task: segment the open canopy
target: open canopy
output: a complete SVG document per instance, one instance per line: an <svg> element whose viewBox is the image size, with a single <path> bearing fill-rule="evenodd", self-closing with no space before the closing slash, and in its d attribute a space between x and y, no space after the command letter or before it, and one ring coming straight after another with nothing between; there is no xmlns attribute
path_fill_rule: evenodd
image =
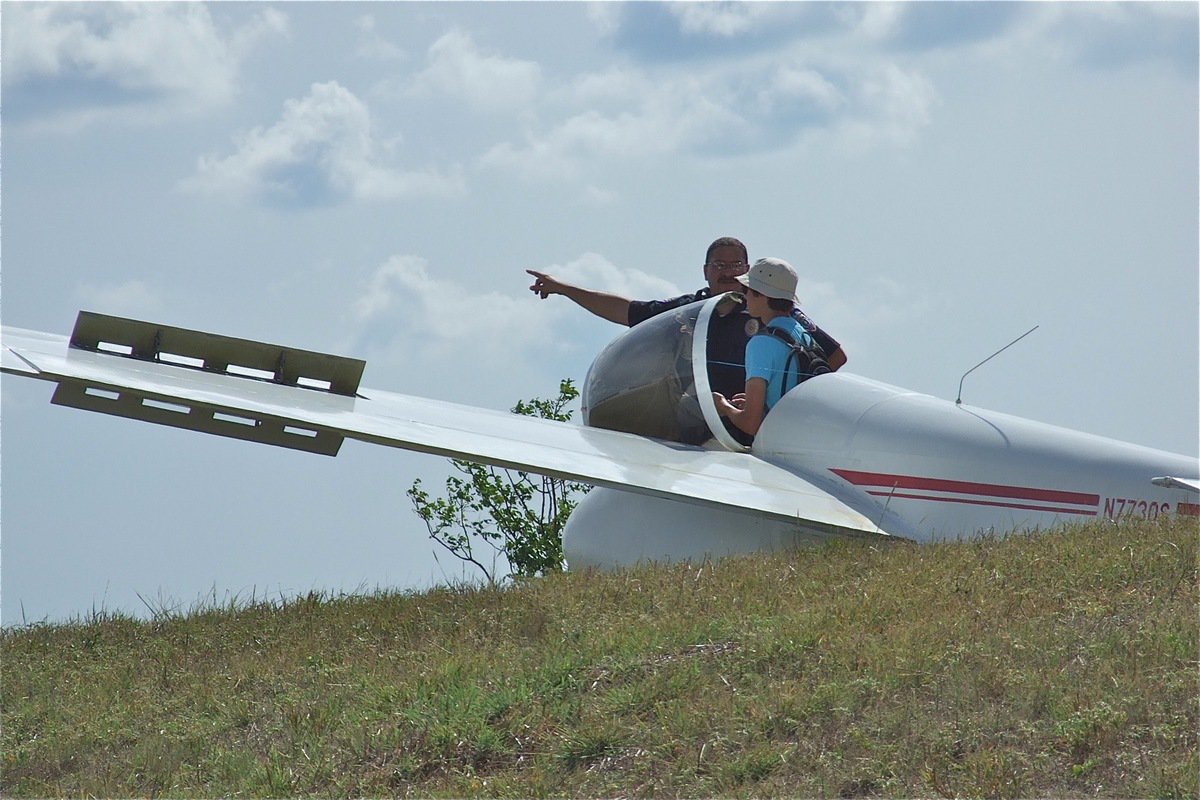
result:
<svg viewBox="0 0 1200 800"><path fill-rule="evenodd" d="M584 384L582 396L584 420L587 425L689 444L699 444L711 439L729 450L745 449L736 432L729 430L718 415L711 396L712 390L730 396L744 389L744 350L755 323L745 310L741 295L730 293L661 313L628 330L608 345L593 362Z"/></svg>

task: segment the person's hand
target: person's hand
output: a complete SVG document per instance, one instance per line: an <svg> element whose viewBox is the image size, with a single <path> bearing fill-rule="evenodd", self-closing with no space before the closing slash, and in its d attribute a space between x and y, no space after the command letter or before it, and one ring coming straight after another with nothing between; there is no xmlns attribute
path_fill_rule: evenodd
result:
<svg viewBox="0 0 1200 800"><path fill-rule="evenodd" d="M539 295L541 299L545 299L552 294L563 294L564 285L554 277L534 270L526 270L528 274L532 275L535 279L532 285L529 287L532 292Z"/></svg>
<svg viewBox="0 0 1200 800"><path fill-rule="evenodd" d="M731 400L731 404L738 409L744 409L746 402L746 396L744 392L735 394Z"/></svg>
<svg viewBox="0 0 1200 800"><path fill-rule="evenodd" d="M713 401L716 407L719 416L724 417L736 409L723 394L714 391L712 394Z"/></svg>

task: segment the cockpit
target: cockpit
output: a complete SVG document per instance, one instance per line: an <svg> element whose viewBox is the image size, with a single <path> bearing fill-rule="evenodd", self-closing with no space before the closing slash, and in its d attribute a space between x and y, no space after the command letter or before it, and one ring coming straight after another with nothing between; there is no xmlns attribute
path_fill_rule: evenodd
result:
<svg viewBox="0 0 1200 800"><path fill-rule="evenodd" d="M711 439L726 449L745 450L750 440L718 415L710 393L716 391L731 397L744 389L744 354L746 343L758 325L748 314L741 294L727 293L660 314L624 332L601 351L589 370L582 390L583 422L588 425L689 444L702 444Z"/></svg>

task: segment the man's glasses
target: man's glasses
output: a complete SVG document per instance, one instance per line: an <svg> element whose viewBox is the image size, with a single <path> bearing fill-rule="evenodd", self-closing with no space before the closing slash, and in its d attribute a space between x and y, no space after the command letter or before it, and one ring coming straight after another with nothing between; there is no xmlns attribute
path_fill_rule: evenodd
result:
<svg viewBox="0 0 1200 800"><path fill-rule="evenodd" d="M719 272L730 272L732 271L743 272L750 266L744 261L736 261L732 262L707 262L705 266L710 267Z"/></svg>

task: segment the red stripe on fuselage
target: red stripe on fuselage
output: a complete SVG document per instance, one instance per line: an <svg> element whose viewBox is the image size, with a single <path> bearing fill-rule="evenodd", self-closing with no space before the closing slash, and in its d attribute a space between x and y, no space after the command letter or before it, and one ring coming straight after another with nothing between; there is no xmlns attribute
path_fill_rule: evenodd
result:
<svg viewBox="0 0 1200 800"><path fill-rule="evenodd" d="M1179 502L1176 507L1176 513L1180 515L1196 516L1200 516L1200 505L1186 502Z"/></svg>
<svg viewBox="0 0 1200 800"><path fill-rule="evenodd" d="M944 502L1026 510L1032 510L1053 513L1064 513L1085 516L1096 516L1098 512L1094 509L1083 509L1076 507L1057 507L974 499L962 497L948 497L912 494L888 491L872 490L867 494L887 498L896 498L925 500L937 502Z"/></svg>
<svg viewBox="0 0 1200 800"><path fill-rule="evenodd" d="M1099 495L1058 490L982 483L840 469L835 468L830 470L852 484L861 487L876 487L892 490L901 489L933 491L955 494L1033 501L1074 504L1095 507L1099 505ZM958 498L943 498L923 497L919 499L935 499L954 502Z"/></svg>

